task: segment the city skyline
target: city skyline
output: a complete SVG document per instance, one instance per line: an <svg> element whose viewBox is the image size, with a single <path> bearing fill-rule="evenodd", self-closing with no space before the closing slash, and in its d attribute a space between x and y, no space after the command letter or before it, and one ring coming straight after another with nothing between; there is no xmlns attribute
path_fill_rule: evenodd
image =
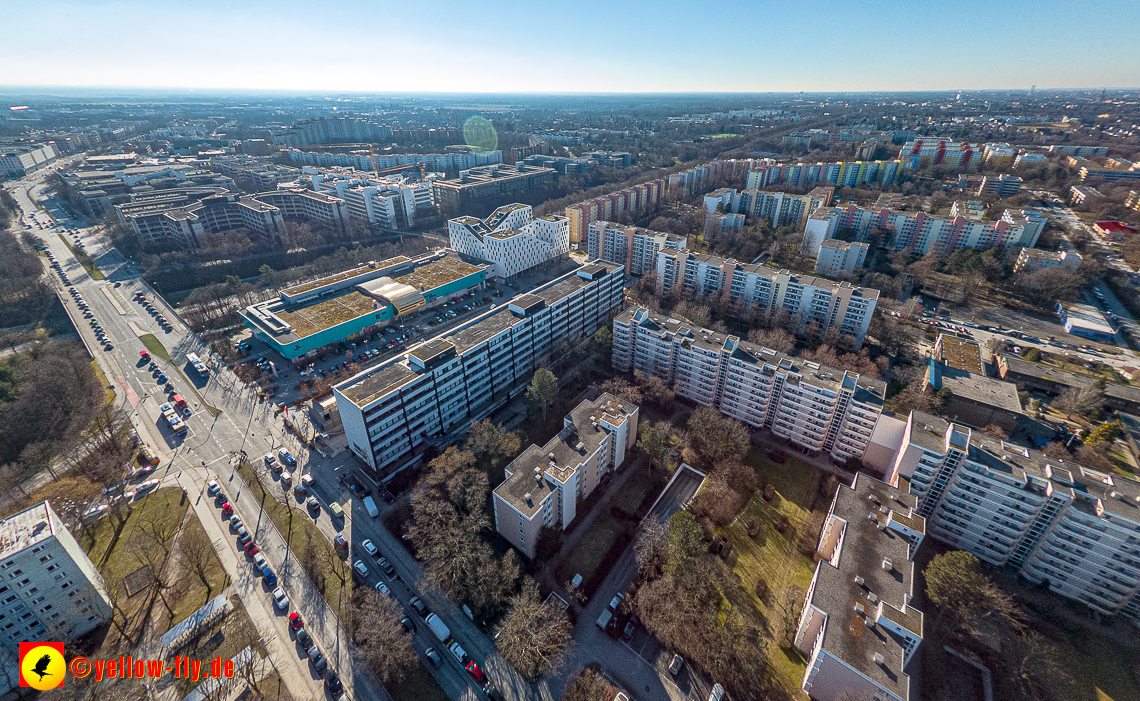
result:
<svg viewBox="0 0 1140 701"><path fill-rule="evenodd" d="M56 86L217 90L479 93L671 93L939 91L943 90L1124 88L1140 86L1140 52L1132 45L1087 40L1140 22L1140 11L1134 3L1107 2L1092 13L1059 2L1000 6L969 0L949 6L926 2L854 8L837 3L814 4L812 16L782 5L737 3L701 13L674 1L657 5L651 14L632 2L603 6L590 2L554 8L505 1L491 8L444 1L427 21L414 7L399 5L312 8L295 3L248 3L238 8L214 2L178 7L127 0L88 2L53 1L9 7L5 12L11 26L26 29L11 35L0 50L7 86ZM607 38L583 33L577 42L550 39L605 10ZM108 45L107 39L125 31L139 38L134 51L130 41ZM123 21L128 17L146 17L142 31ZM689 39L677 35L676 27L685 27ZM31 30L51 26L50 34ZM729 28L746 28L736 36Z"/></svg>

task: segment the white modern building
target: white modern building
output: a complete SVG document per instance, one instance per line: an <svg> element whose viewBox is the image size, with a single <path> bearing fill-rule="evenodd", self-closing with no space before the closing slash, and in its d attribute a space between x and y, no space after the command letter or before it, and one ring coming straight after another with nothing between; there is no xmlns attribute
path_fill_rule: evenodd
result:
<svg viewBox="0 0 1140 701"><path fill-rule="evenodd" d="M333 387L350 451L383 479L417 461L428 445L444 446L476 420L480 420L525 390L535 369L546 364L572 344L582 341L604 326L621 307L624 272L619 265L594 262L507 302L444 334L414 346L404 356L369 369Z"/></svg>
<svg viewBox="0 0 1140 701"><path fill-rule="evenodd" d="M56 160L58 156L52 144L46 144L37 146L22 148L15 150L0 152L0 173L16 177L22 177L27 174L34 172Z"/></svg>
<svg viewBox="0 0 1140 701"><path fill-rule="evenodd" d="M532 444L505 468L505 480L493 490L495 525L498 532L530 559L535 558L535 546L542 527L564 529L576 518L578 505L596 489L604 476L621 465L636 443L639 406L604 392L598 399L584 401L565 417L562 430L542 447Z"/></svg>
<svg viewBox="0 0 1140 701"><path fill-rule="evenodd" d="M948 544L971 552L981 559L998 566L1010 566L1031 581L1047 585L1050 590L1083 603L1102 614L1140 617L1140 482L1117 475L1111 475L994 438L917 410L909 415L902 443L887 479L896 486L906 481L918 501L917 514L927 519L928 533Z"/></svg>
<svg viewBox="0 0 1140 701"><path fill-rule="evenodd" d="M834 278L842 278L851 276L856 267L863 265L869 248L869 244L848 242L832 239L826 241L821 245L814 269L814 273Z"/></svg>
<svg viewBox="0 0 1140 701"><path fill-rule="evenodd" d="M811 276L805 276L756 264L744 264L734 260L696 253L683 249L678 251L660 251L657 262L657 282L659 294L676 289L695 292L702 295L722 295L727 291L732 301L746 311L751 310L774 315L782 310L804 327L813 322L819 324L822 333L835 326L840 333L851 335L857 345L863 344L879 295L879 290L852 286L849 282L837 282Z"/></svg>
<svg viewBox="0 0 1140 701"><path fill-rule="evenodd" d="M604 221L596 221L589 225L588 246L588 259L593 260L604 260L625 266L626 273L639 276L656 271L657 255L662 250L675 250L684 248L687 244L687 237Z"/></svg>
<svg viewBox="0 0 1140 701"><path fill-rule="evenodd" d="M110 597L96 568L49 503L44 501L0 521L0 644L14 652L22 641L66 641L85 634L110 619L112 612ZM0 682L7 678L10 687L19 682L8 673Z"/></svg>
<svg viewBox="0 0 1140 701"><path fill-rule="evenodd" d="M795 646L808 658L802 689L815 701L839 701L843 699L911 700L910 676L904 671L923 641L924 615L911 605L915 589L913 555L925 536L926 523L916 512L916 499L904 489L895 488L860 472L851 486L841 485L827 514L816 555L818 560L794 637Z"/></svg>
<svg viewBox="0 0 1140 701"><path fill-rule="evenodd" d="M757 429L768 428L776 435L793 442L811 454L827 452L835 459L861 458L881 412L886 386L879 380L805 361L673 318L658 315L645 308L629 308L614 319L612 363L615 369L625 372L640 371L649 376L656 376L674 388L678 396L712 407Z"/></svg>
<svg viewBox="0 0 1140 701"><path fill-rule="evenodd" d="M300 171L309 178L315 192L324 192L344 200L350 217L355 220L394 230L405 230L415 226L421 217L433 217L436 213L431 182L414 182L403 178L387 179L374 179L361 172L341 173L305 166Z"/></svg>
<svg viewBox="0 0 1140 701"><path fill-rule="evenodd" d="M1048 251L1030 248L1023 248L1020 253L1014 267L1014 272L1030 274L1045 269L1055 267L1061 267L1072 272L1076 271L1083 260L1079 253L1075 251Z"/></svg>
<svg viewBox="0 0 1140 701"><path fill-rule="evenodd" d="M466 215L448 220L450 246L461 253L484 260L491 264L488 276L508 280L535 267L554 261L563 260L569 255L569 221L566 217L555 215L534 218L532 208L522 204L513 204L497 208L485 220Z"/></svg>

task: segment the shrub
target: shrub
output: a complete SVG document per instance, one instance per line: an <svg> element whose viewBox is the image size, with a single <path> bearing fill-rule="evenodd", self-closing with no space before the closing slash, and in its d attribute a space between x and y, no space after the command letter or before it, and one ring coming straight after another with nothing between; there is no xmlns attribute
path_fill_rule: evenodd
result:
<svg viewBox="0 0 1140 701"><path fill-rule="evenodd" d="M747 533L750 538L754 540L759 536L760 530L760 525L757 519L753 519L748 525L747 529Z"/></svg>
<svg viewBox="0 0 1140 701"><path fill-rule="evenodd" d="M756 582L754 590L757 597L762 601L764 600L769 592L769 588L766 579L760 577Z"/></svg>
<svg viewBox="0 0 1140 701"><path fill-rule="evenodd" d="M764 500L770 502L774 498L775 494L775 489L774 485L770 484L766 484L763 491L763 496Z"/></svg>
<svg viewBox="0 0 1140 701"><path fill-rule="evenodd" d="M778 533L783 534L788 530L790 523L789 518L785 515L781 514L778 518L776 522L775 527Z"/></svg>

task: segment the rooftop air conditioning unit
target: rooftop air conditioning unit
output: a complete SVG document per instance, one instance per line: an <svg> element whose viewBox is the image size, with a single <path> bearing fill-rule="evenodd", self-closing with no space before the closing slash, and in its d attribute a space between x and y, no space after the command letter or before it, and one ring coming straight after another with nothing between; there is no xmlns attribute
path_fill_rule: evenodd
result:
<svg viewBox="0 0 1140 701"><path fill-rule="evenodd" d="M873 657L875 663L879 665L884 665L885 661L884 656L880 653L875 653Z"/></svg>
<svg viewBox="0 0 1140 701"><path fill-rule="evenodd" d="M889 558L884 558L882 562L882 566L884 570L889 572L893 570L893 561Z"/></svg>
<svg viewBox="0 0 1140 701"><path fill-rule="evenodd" d="M855 612L860 615L865 615L865 608L862 602L856 602L854 606Z"/></svg>
<svg viewBox="0 0 1140 701"><path fill-rule="evenodd" d="M857 585L861 587L865 587L865 579L861 576L855 576L854 581Z"/></svg>

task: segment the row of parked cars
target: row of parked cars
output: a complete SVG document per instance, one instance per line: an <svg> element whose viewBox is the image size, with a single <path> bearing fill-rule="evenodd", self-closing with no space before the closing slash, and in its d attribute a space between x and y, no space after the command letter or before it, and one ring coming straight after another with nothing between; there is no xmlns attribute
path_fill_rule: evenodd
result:
<svg viewBox="0 0 1140 701"><path fill-rule="evenodd" d="M220 484L215 480L210 480L207 484L207 492L219 502L222 516L228 519L231 531L237 536L239 546L244 550L246 556L260 575L273 600L275 607L281 612L289 611L289 628L298 644L318 674L324 677L328 689L333 698L338 698L343 691L343 684L316 643L304 628L304 620L298 610L290 610L290 599L257 544L254 537L235 513L232 504L227 500Z"/></svg>
<svg viewBox="0 0 1140 701"><path fill-rule="evenodd" d="M135 301L142 305L147 312L156 320L165 333L172 333L173 327L160 310L151 303L142 291L135 293Z"/></svg>
<svg viewBox="0 0 1140 701"><path fill-rule="evenodd" d="M76 287L72 286L68 288L74 302L83 314L84 318L88 319L99 343L103 346L105 351L111 351L114 347L101 325L94 315L86 301Z"/></svg>

